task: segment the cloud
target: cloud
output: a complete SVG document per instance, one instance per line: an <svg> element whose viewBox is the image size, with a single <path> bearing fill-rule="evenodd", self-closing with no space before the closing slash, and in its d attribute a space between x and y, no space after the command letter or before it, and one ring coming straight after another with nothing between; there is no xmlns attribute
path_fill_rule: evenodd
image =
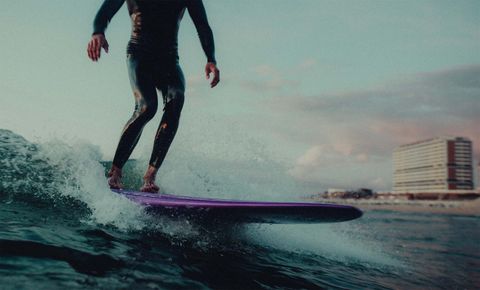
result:
<svg viewBox="0 0 480 290"><path fill-rule="evenodd" d="M205 74L199 73L194 73L196 74L186 75L186 92L189 97L195 97L202 96L202 97L211 93L210 83L213 77L213 74L210 75L210 79L206 79ZM232 79L234 79L237 77L234 75L223 76L221 73L219 86L216 87L216 92L219 88L228 87L230 84Z"/></svg>
<svg viewBox="0 0 480 290"><path fill-rule="evenodd" d="M281 75L280 71L279 71L275 69L271 66L266 64L262 64L262 65L257 66L252 69L258 76L267 77L278 77Z"/></svg>
<svg viewBox="0 0 480 290"><path fill-rule="evenodd" d="M301 70L307 70L312 68L317 65L317 60L313 58L307 58L298 65L298 69Z"/></svg>
<svg viewBox="0 0 480 290"><path fill-rule="evenodd" d="M248 90L262 93L267 92L282 93L294 89L300 88L301 84L300 76L304 73L310 71L318 66L316 58L309 57L304 59L298 63L282 70L274 67L268 64L263 64L253 67L251 70L253 78L240 80L240 86ZM326 69L331 69L331 66L322 66Z"/></svg>
<svg viewBox="0 0 480 290"><path fill-rule="evenodd" d="M473 140L476 158L480 159L480 65L470 65L439 71L406 76L400 79L373 88L355 91L307 96L301 95L276 97L268 100L268 107L277 112L283 111L296 118L289 118L294 131L301 127L303 132L299 136L306 144L330 144L352 154L362 154L386 156L391 154L393 148L402 144L443 135L464 136ZM283 131L289 133L283 125Z"/></svg>
<svg viewBox="0 0 480 290"><path fill-rule="evenodd" d="M293 87L298 87L300 83L296 80L292 80L285 78L280 70L276 69L269 65L265 64L254 67L252 70L254 79L248 79L241 81L241 86L246 89L256 92L279 91Z"/></svg>
<svg viewBox="0 0 480 290"><path fill-rule="evenodd" d="M400 145L439 136L457 136L468 137L473 141L474 155L478 162L480 157L480 65L470 65L401 77L396 80L367 89L344 92L327 93L316 95L279 95L262 101L271 119L265 126L265 133L274 132L284 141L304 144L307 148L296 160L289 173L297 179L302 181L316 183L322 186L349 186L353 187L370 186L387 190L391 183L391 160L393 149Z"/></svg>
<svg viewBox="0 0 480 290"><path fill-rule="evenodd" d="M338 147L329 145L315 145L307 150L304 154L297 159L296 165L304 168L308 170L315 167L327 167L333 164L337 164L343 162L347 162L351 163L353 161L360 163L364 162L368 160L368 155L365 153L361 153L353 155L348 151L344 151L342 147Z"/></svg>
<svg viewBox="0 0 480 290"><path fill-rule="evenodd" d="M279 78L276 78L268 80L245 80L241 82L241 86L246 89L256 92L277 91L294 87L298 87L300 84L300 82L295 80L291 80Z"/></svg>
<svg viewBox="0 0 480 290"><path fill-rule="evenodd" d="M287 171L291 176L300 181L312 184L317 184L319 188L337 187L350 189L364 187L386 190L390 184L384 181L389 178L389 174L379 176L374 173L380 171L387 172L375 162L369 163L369 156L365 153L352 155L348 152L343 152L332 146L328 145L315 145L310 148L302 155L297 159L295 165Z"/></svg>

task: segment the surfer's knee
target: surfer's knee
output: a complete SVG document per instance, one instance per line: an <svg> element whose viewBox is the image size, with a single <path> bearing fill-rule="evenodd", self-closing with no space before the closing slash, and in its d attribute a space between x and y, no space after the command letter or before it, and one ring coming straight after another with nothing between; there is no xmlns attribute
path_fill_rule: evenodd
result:
<svg viewBox="0 0 480 290"><path fill-rule="evenodd" d="M183 106L184 102L184 89L182 88L169 87L167 93L164 98L165 110L170 108L179 109L181 110Z"/></svg>
<svg viewBox="0 0 480 290"><path fill-rule="evenodd" d="M157 107L155 106L149 105L151 106L147 106L143 108L142 114L145 119L150 120L155 116L157 109Z"/></svg>
<svg viewBox="0 0 480 290"><path fill-rule="evenodd" d="M171 117L179 117L180 114L182 110L184 103L184 99L185 99L183 91L177 90L179 91L170 94L170 98L166 100L164 111Z"/></svg>
<svg viewBox="0 0 480 290"><path fill-rule="evenodd" d="M166 103L164 109L165 112L160 125L157 134L157 138L161 133L165 134L170 135L169 139L170 137L172 140L178 127L181 112L184 102L184 98L183 94L182 94Z"/></svg>
<svg viewBox="0 0 480 290"><path fill-rule="evenodd" d="M157 111L157 103L155 102L145 102L141 104L140 104L138 108L137 109L139 116L147 121L151 120L155 115Z"/></svg>

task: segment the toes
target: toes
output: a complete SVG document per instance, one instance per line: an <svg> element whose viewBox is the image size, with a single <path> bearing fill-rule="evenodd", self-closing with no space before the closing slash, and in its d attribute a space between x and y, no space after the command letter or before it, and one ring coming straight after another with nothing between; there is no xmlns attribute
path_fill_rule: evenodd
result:
<svg viewBox="0 0 480 290"><path fill-rule="evenodd" d="M143 192L154 193L158 193L159 189L159 187L155 185L151 185L147 186L144 186L139 190Z"/></svg>
<svg viewBox="0 0 480 290"><path fill-rule="evenodd" d="M108 184L111 189L122 189L123 186L122 185L120 182L116 181L111 178L108 179Z"/></svg>
<svg viewBox="0 0 480 290"><path fill-rule="evenodd" d="M110 189L122 189L121 186L113 184L109 184Z"/></svg>

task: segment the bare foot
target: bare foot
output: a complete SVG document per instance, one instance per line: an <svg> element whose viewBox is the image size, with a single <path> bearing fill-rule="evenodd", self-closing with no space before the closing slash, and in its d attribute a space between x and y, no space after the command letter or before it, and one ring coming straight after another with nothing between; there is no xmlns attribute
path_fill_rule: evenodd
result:
<svg viewBox="0 0 480 290"><path fill-rule="evenodd" d="M145 192L153 193L157 193L159 192L159 188L155 183L151 182L149 183L145 182L143 186L140 189L140 191Z"/></svg>
<svg viewBox="0 0 480 290"><path fill-rule="evenodd" d="M114 165L112 165L112 167L109 172L107 181L110 188L113 189L123 189L123 186L121 182L122 173L121 169L117 167Z"/></svg>
<svg viewBox="0 0 480 290"><path fill-rule="evenodd" d="M144 183L142 187L141 186L140 191L144 192L157 193L159 192L159 188L155 183L155 179L158 169L152 166L149 166L143 178L144 179Z"/></svg>

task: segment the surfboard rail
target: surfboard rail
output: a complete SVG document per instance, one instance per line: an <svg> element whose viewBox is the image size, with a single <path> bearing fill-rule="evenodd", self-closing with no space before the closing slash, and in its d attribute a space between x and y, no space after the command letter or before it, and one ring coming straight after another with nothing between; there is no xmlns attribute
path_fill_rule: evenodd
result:
<svg viewBox="0 0 480 290"><path fill-rule="evenodd" d="M285 224L326 223L349 221L358 218L362 216L362 212L358 209L352 206L344 205L307 202L278 202L233 200L206 198L202 198L164 194L147 193L128 190L111 190L139 204L146 206L148 210L156 213L173 217L193 217L200 220L207 220L213 222L254 223Z"/></svg>

